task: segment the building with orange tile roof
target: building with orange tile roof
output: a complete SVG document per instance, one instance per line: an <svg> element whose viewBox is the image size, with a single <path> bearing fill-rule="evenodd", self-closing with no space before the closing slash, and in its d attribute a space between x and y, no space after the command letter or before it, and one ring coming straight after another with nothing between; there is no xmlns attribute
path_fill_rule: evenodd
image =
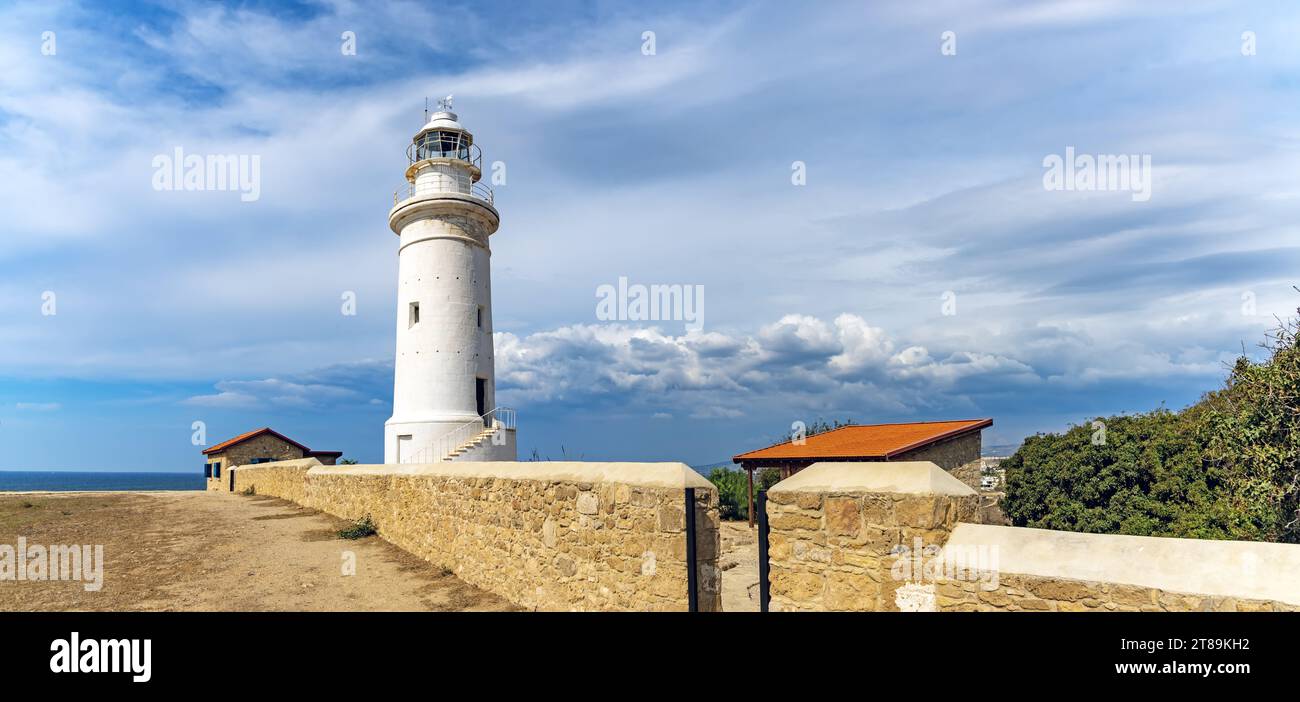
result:
<svg viewBox="0 0 1300 702"><path fill-rule="evenodd" d="M869 462L896 461L932 461L976 490L980 488L981 431L994 423L991 418L979 419L862 425L849 425L811 436L799 437L763 448L735 455L732 460L748 473L751 525L753 521L753 476L755 470L778 469L782 480L814 463L832 461Z"/></svg>
<svg viewBox="0 0 1300 702"><path fill-rule="evenodd" d="M206 458L205 473L208 490L233 490L232 474L229 469L236 466L305 458L316 458L323 464L332 466L343 453L336 451L313 451L306 446L268 427L248 432L211 446L202 452ZM223 473L228 477L223 481Z"/></svg>

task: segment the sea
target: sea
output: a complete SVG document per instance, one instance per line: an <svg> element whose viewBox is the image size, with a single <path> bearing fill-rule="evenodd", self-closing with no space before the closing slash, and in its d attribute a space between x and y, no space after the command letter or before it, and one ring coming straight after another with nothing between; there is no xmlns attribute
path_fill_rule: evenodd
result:
<svg viewBox="0 0 1300 702"><path fill-rule="evenodd" d="M171 473L163 472L47 471L0 470L0 492L17 491L102 491L203 490L206 486L206 481L202 472Z"/></svg>

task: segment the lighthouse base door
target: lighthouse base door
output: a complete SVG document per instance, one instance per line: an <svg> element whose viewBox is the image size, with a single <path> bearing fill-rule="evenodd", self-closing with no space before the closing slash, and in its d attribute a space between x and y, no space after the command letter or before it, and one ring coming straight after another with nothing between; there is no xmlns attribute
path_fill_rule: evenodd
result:
<svg viewBox="0 0 1300 702"><path fill-rule="evenodd" d="M396 461L399 465L410 458L411 445L413 437L412 435L397 435Z"/></svg>

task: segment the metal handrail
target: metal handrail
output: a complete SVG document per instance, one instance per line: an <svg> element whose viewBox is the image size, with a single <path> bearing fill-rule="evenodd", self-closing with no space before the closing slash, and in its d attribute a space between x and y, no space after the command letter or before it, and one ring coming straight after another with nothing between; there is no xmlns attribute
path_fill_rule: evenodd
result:
<svg viewBox="0 0 1300 702"><path fill-rule="evenodd" d="M512 430L516 428L516 414L514 409L500 407L492 410L475 420L458 427L445 435L439 440L439 461L445 461L450 460L450 454L457 449L471 441L486 429L501 430Z"/></svg>
<svg viewBox="0 0 1300 702"><path fill-rule="evenodd" d="M457 427L414 454L404 463L425 463L450 461L452 452L469 443L485 431L512 430L517 429L517 414L515 409L504 407L498 407L471 421Z"/></svg>
<svg viewBox="0 0 1300 702"><path fill-rule="evenodd" d="M394 205L405 200L421 195L434 195L451 193L471 196L494 205L494 190L481 182L472 183L468 193L457 190L445 190L408 182L396 188L394 192L393 201Z"/></svg>

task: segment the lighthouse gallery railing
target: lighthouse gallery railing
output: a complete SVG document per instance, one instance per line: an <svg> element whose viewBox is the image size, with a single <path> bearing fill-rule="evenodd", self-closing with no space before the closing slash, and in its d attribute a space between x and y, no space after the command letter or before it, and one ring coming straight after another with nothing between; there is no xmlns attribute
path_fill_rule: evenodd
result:
<svg viewBox="0 0 1300 702"><path fill-rule="evenodd" d="M455 194L468 195L485 201L490 204L494 205L494 192L490 187L480 182L476 182L471 185L468 192L457 190L442 189L431 185L422 185L411 183L406 183L396 188L394 192L393 201L394 205L405 200L422 196L436 196L442 194Z"/></svg>

